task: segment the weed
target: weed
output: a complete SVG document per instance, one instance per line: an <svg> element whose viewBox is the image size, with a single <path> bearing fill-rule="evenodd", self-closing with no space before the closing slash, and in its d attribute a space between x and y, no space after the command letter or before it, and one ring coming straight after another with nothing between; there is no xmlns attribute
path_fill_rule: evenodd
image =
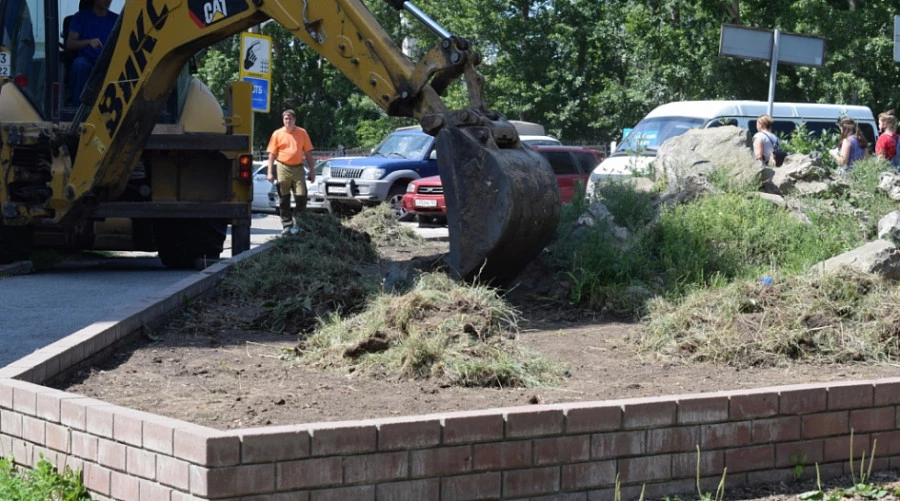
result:
<svg viewBox="0 0 900 501"><path fill-rule="evenodd" d="M12 458L0 459L0 499L27 501L63 500L68 501L90 501L90 496L81 479L81 474L66 466L61 472L41 455L39 462L33 470L21 470L16 468Z"/></svg>
<svg viewBox="0 0 900 501"><path fill-rule="evenodd" d="M801 480L805 471L805 464L808 458L807 453L795 453L790 456L791 463L793 464L792 470L794 477L795 481Z"/></svg>

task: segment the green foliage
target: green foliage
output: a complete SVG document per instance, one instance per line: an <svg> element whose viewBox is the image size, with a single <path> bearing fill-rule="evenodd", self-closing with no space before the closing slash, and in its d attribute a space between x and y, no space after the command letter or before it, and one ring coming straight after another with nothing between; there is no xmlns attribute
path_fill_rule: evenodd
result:
<svg viewBox="0 0 900 501"><path fill-rule="evenodd" d="M0 499L23 501L45 501L49 500L68 501L90 501L91 497L82 482L80 472L73 471L70 467L66 466L60 473L55 466L41 456L40 460L33 470L23 470L16 468L12 458L0 459Z"/></svg>

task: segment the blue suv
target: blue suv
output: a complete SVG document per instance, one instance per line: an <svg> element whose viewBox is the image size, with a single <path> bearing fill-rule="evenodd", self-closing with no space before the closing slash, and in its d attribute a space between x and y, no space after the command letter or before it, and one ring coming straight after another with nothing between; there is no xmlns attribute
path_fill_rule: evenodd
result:
<svg viewBox="0 0 900 501"><path fill-rule="evenodd" d="M401 221L413 217L404 210L401 201L411 180L438 175L438 170L433 137L421 131L418 126L396 129L366 157L352 157L332 158L325 164L319 184L319 191L325 196L327 205L333 214L347 214L357 212L365 206L387 202Z"/></svg>

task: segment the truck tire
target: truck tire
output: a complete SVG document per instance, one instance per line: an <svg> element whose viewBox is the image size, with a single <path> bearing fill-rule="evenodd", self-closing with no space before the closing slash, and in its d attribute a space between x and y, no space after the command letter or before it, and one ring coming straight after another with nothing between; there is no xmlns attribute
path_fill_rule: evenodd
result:
<svg viewBox="0 0 900 501"><path fill-rule="evenodd" d="M28 260L32 246L34 230L32 226L4 226L0 225L0 264L7 264L18 261Z"/></svg>
<svg viewBox="0 0 900 501"><path fill-rule="evenodd" d="M388 194L387 202L396 216L398 221L411 221L415 216L415 215L406 211L402 206L402 199L406 191L408 182L403 184L396 184L392 186Z"/></svg>
<svg viewBox="0 0 900 501"><path fill-rule="evenodd" d="M224 242L227 230L227 222L214 220L172 219L155 219L153 225L158 254L163 264L170 268L194 268L196 260L200 259L217 260L224 248Z"/></svg>

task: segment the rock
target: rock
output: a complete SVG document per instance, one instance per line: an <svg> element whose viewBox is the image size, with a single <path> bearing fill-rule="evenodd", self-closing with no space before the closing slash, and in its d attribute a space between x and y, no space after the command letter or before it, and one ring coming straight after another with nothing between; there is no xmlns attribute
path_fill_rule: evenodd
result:
<svg viewBox="0 0 900 501"><path fill-rule="evenodd" d="M849 267L862 272L876 274L889 279L900 279L900 250L891 242L879 239L852 250L816 264L812 267L812 271L820 273L832 273L843 267Z"/></svg>

